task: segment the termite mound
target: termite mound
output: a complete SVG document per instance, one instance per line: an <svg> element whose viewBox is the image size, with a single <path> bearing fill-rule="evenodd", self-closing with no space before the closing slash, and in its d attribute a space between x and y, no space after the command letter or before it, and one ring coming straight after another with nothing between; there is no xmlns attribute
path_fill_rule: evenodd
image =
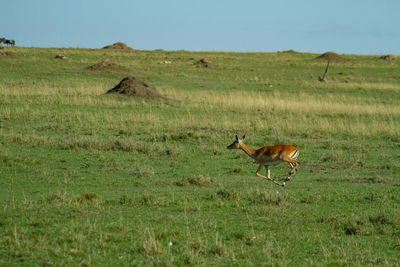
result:
<svg viewBox="0 0 400 267"><path fill-rule="evenodd" d="M131 76L123 79L113 88L107 91L106 93L117 93L125 95L138 96L154 97L158 97L162 95L158 91L155 87L149 85L145 82L135 77Z"/></svg>

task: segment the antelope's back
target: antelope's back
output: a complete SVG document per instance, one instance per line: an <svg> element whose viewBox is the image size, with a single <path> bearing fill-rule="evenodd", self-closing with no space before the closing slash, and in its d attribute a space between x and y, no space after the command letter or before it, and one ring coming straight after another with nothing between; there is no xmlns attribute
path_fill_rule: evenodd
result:
<svg viewBox="0 0 400 267"><path fill-rule="evenodd" d="M257 154L261 156L262 155L267 157L271 159L280 158L280 155L283 155L288 156L294 159L298 157L300 153L300 150L296 147L289 145L277 145L273 146L269 146L263 147L258 150L257 149Z"/></svg>

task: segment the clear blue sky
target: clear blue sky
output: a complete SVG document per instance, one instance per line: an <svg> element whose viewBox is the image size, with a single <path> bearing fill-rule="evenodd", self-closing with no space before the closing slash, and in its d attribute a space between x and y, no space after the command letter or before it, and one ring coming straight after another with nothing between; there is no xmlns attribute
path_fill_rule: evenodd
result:
<svg viewBox="0 0 400 267"><path fill-rule="evenodd" d="M292 49L297 51L321 53L328 51L350 54L400 54L400 0L284 0L278 1L258 0L163 0L96 0L3 0L0 5L0 36L15 40L18 46L100 48L106 45L121 41L135 49L153 50L151 49L206 51L228 51L249 52L260 51L271 52Z"/></svg>

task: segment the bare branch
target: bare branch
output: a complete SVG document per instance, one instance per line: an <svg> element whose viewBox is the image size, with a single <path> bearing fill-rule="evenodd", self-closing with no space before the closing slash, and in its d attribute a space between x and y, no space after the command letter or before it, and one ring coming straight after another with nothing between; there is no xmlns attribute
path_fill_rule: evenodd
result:
<svg viewBox="0 0 400 267"><path fill-rule="evenodd" d="M319 81L322 82L327 82L326 77L329 69L330 61L329 59L324 73L322 77L323 78L319 77Z"/></svg>

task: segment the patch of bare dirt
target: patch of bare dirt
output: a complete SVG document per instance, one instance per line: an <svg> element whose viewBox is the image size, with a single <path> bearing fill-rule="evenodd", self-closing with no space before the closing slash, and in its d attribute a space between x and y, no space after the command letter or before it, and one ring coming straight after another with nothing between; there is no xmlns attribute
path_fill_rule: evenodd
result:
<svg viewBox="0 0 400 267"><path fill-rule="evenodd" d="M207 61L209 60L202 58L204 59L201 59L195 63L195 65L205 67L209 67L213 66L213 63L211 61Z"/></svg>
<svg viewBox="0 0 400 267"><path fill-rule="evenodd" d="M107 91L107 95L109 93L117 93L126 95L139 96L156 97L161 96L161 95L155 87L149 85L143 81L135 77L130 76L132 77L127 77L121 80L120 83L113 88Z"/></svg>
<svg viewBox="0 0 400 267"><path fill-rule="evenodd" d="M400 58L400 57L390 54L388 55L384 55L379 58L381 59L390 61L391 60L399 60Z"/></svg>
<svg viewBox="0 0 400 267"><path fill-rule="evenodd" d="M118 43L114 43L114 44L103 47L103 49L111 49L128 50L133 50L132 48L121 42L116 42Z"/></svg>
<svg viewBox="0 0 400 267"><path fill-rule="evenodd" d="M105 60L97 63L86 68L89 70L94 71L119 72L127 72L131 71L127 68L118 64Z"/></svg>
<svg viewBox="0 0 400 267"><path fill-rule="evenodd" d="M335 62L345 62L346 60L336 53L334 52L327 52L323 54L322 54L314 59L321 60L325 60Z"/></svg>
<svg viewBox="0 0 400 267"><path fill-rule="evenodd" d="M19 57L17 56L13 53L14 52L9 51L0 51L0 58L12 58L16 59Z"/></svg>

